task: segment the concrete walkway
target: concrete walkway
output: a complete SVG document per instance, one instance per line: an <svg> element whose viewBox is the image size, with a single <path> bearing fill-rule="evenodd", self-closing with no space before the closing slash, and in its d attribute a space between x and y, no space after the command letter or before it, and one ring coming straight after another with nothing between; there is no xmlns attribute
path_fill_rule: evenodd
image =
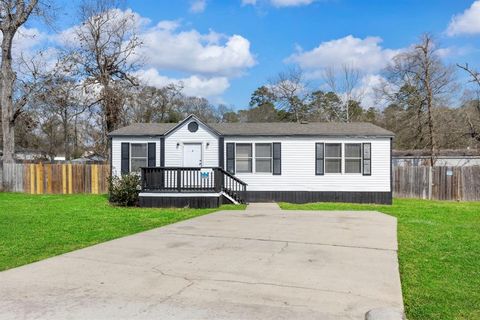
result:
<svg viewBox="0 0 480 320"><path fill-rule="evenodd" d="M94 246L0 273L0 319L263 319L364 319L365 312L375 308L403 308L397 260L396 218L376 212L357 212L281 211L276 204L253 204L245 211L222 211Z"/></svg>

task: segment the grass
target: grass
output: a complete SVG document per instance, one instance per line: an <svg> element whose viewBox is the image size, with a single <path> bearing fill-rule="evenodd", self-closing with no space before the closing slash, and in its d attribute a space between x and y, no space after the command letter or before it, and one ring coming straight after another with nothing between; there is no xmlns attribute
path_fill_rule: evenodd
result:
<svg viewBox="0 0 480 320"><path fill-rule="evenodd" d="M8 193L0 193L0 271L36 261L84 247L131 234L217 211L216 209L158 209L114 207L109 204L105 195L35 195ZM222 206L221 209L244 209L244 206Z"/></svg>
<svg viewBox="0 0 480 320"><path fill-rule="evenodd" d="M284 209L327 210L376 210L397 217L398 225L399 258L403 295L408 320L433 319L480 319L480 202L454 202L405 199L395 199L393 206L324 203L302 204L303 205L283 203L279 205Z"/></svg>

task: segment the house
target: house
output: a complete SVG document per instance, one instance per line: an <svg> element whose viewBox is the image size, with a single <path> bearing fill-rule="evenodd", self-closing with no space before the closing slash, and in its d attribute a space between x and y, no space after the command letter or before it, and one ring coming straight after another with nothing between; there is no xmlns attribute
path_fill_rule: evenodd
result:
<svg viewBox="0 0 480 320"><path fill-rule="evenodd" d="M46 152L41 151L37 149L27 148L16 146L15 149L15 153L14 158L18 160L42 160L47 158ZM3 156L3 149L0 145L0 158L4 157Z"/></svg>
<svg viewBox="0 0 480 320"><path fill-rule="evenodd" d="M71 160L72 163L103 163L107 161L106 157L103 156L92 151L85 151L81 157L77 158Z"/></svg>
<svg viewBox="0 0 480 320"><path fill-rule="evenodd" d="M434 166L451 166L455 167L468 166L475 166L480 165L480 151L473 149L443 149L437 151ZM394 166L422 166L429 165L430 158L430 154L429 150L392 150L392 157Z"/></svg>
<svg viewBox="0 0 480 320"><path fill-rule="evenodd" d="M111 165L112 175L134 172L142 172L142 189L139 202L143 206L173 206L214 207L223 202L251 202L282 201L298 203L325 201L391 204L392 198L391 147L394 133L369 123L205 123L192 114L179 123L140 123L121 128L110 133L111 143Z"/></svg>

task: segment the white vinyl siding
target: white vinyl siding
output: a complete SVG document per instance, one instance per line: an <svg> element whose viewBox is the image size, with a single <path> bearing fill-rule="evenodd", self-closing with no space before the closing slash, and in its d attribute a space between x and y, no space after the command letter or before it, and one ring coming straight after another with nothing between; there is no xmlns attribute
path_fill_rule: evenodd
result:
<svg viewBox="0 0 480 320"><path fill-rule="evenodd" d="M390 191L390 138L353 138L307 137L276 137L225 137L225 143L231 142L238 143L265 143L280 142L282 149L282 175L275 175L237 172L236 176L248 184L247 190L252 191L317 191L386 192ZM316 175L315 160L315 143L337 143L342 144L342 152L344 144L351 143L371 143L371 172L372 176L364 176L360 174L348 174L344 172L335 174ZM345 167L345 160L342 154L342 168Z"/></svg>
<svg viewBox="0 0 480 320"><path fill-rule="evenodd" d="M123 142L131 144L134 143L140 143L145 144L152 143L156 143L155 152L156 166L160 166L160 137L112 137L112 157L111 161L112 165L112 174L119 176L121 173L121 143ZM132 150L130 150L130 158L132 155ZM131 162L130 165L131 168Z"/></svg>
<svg viewBox="0 0 480 320"><path fill-rule="evenodd" d="M201 123L197 121L199 125L197 132L190 132L188 129L188 124L193 121L197 120L191 119L169 133L165 138L165 166L170 167L180 167L184 166L183 161L183 148L185 143L202 143L202 167L216 167L219 165L218 160L218 136L208 128Z"/></svg>

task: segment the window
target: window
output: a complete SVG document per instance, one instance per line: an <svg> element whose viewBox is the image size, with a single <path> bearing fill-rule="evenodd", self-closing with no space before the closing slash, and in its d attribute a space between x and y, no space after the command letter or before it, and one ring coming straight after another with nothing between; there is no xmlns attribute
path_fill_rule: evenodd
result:
<svg viewBox="0 0 480 320"><path fill-rule="evenodd" d="M268 143L257 143L259 144L255 144L255 172L271 173L272 171L272 144Z"/></svg>
<svg viewBox="0 0 480 320"><path fill-rule="evenodd" d="M325 173L341 173L342 151L342 146L339 142L334 144L325 144Z"/></svg>
<svg viewBox="0 0 480 320"><path fill-rule="evenodd" d="M362 149L361 144L357 143L359 144L345 144L345 173L361 173L362 153Z"/></svg>
<svg viewBox="0 0 480 320"><path fill-rule="evenodd" d="M197 131L198 129L198 123L194 121L193 121L188 124L188 130L193 133Z"/></svg>
<svg viewBox="0 0 480 320"><path fill-rule="evenodd" d="M145 143L132 143L131 146L130 171L133 172L139 172L141 167L147 167L148 158L147 149L147 144Z"/></svg>
<svg viewBox="0 0 480 320"><path fill-rule="evenodd" d="M248 144L240 143L236 145L236 171L239 173L251 173L252 171L252 144Z"/></svg>

